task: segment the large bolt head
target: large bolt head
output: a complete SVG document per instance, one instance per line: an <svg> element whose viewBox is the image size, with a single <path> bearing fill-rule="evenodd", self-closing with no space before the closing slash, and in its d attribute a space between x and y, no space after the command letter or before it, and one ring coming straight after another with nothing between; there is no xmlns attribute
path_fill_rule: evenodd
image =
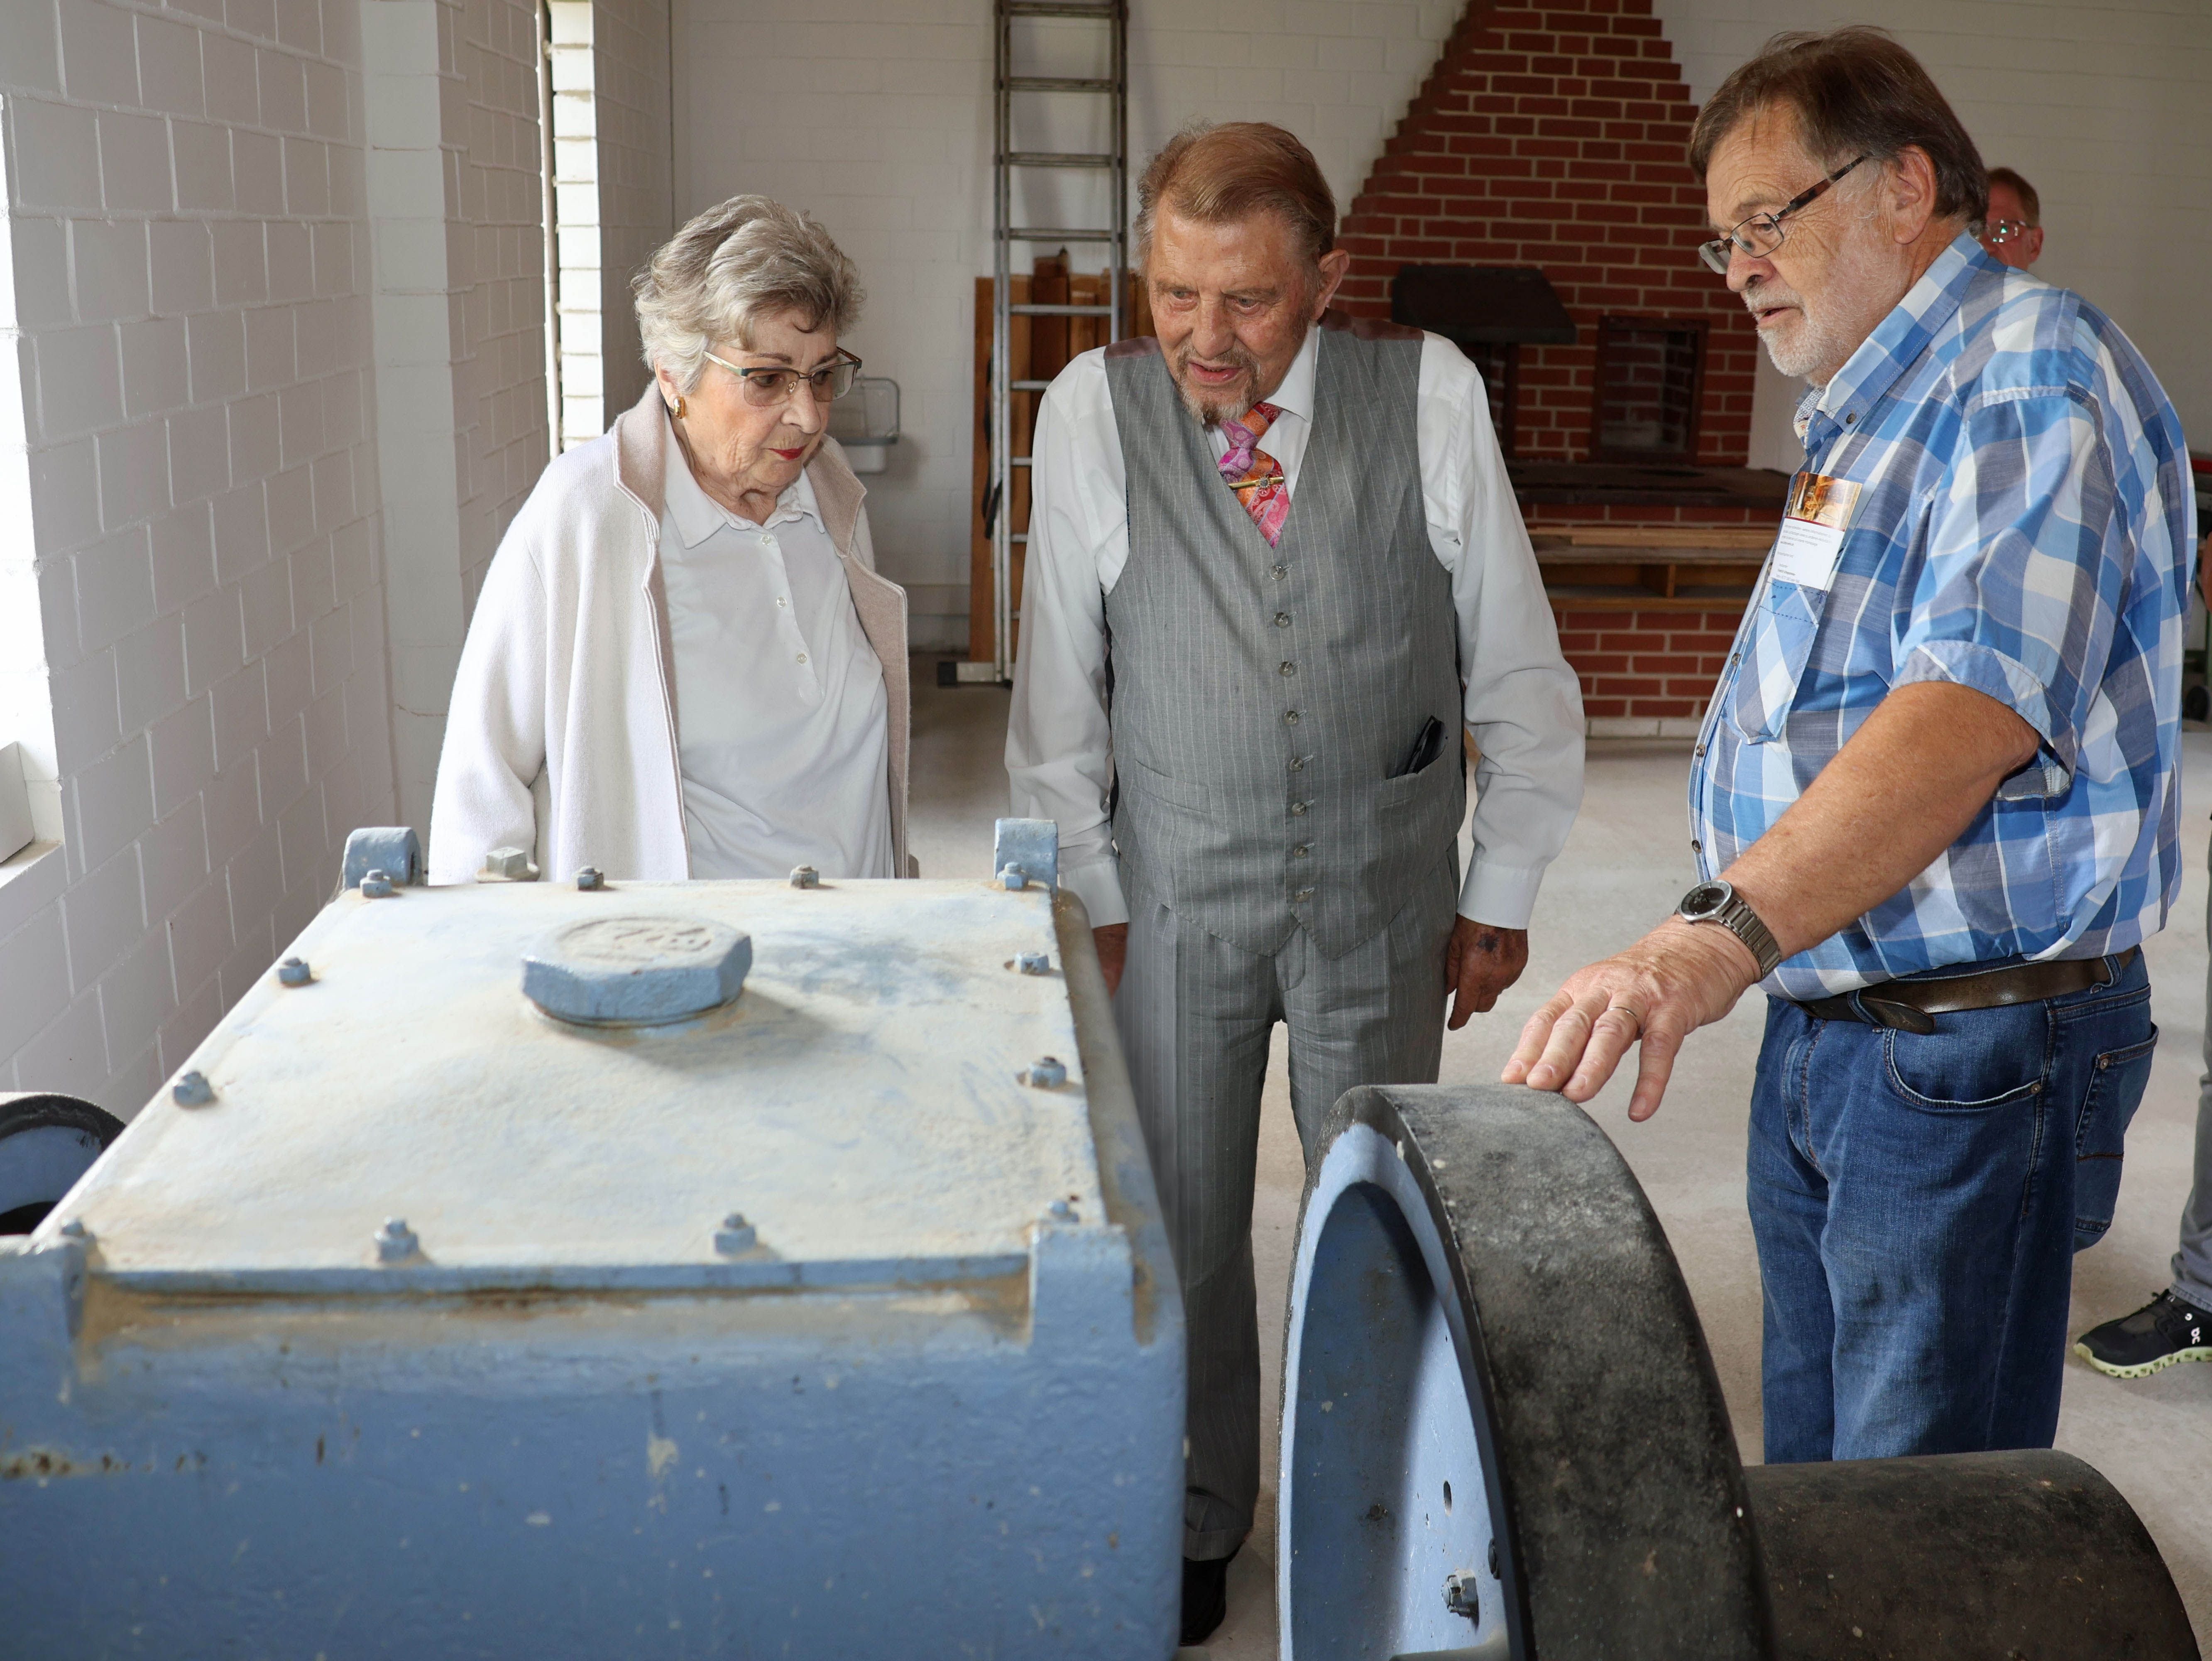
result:
<svg viewBox="0 0 2212 1661"><path fill-rule="evenodd" d="M714 1243L718 1253L727 1256L739 1255L753 1249L757 1244L757 1229L742 1214L732 1212L726 1216L721 1226L714 1232Z"/></svg>
<svg viewBox="0 0 2212 1661"><path fill-rule="evenodd" d="M750 935L708 920L670 916L632 916L592 920L560 928L539 941L523 959L523 991L546 1014L580 1024L655 1024L681 1019L724 1005L738 995L753 957Z"/></svg>
<svg viewBox="0 0 2212 1661"><path fill-rule="evenodd" d="M514 881L517 882L534 880L537 873L526 850L514 846L502 846L488 850L479 876L479 880Z"/></svg>

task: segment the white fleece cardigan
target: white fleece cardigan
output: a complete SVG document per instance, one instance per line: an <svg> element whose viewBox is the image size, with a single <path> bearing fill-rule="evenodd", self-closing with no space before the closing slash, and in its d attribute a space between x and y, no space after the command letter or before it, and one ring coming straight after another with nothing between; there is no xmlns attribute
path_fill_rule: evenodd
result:
<svg viewBox="0 0 2212 1661"><path fill-rule="evenodd" d="M615 879L683 880L690 875L677 742L678 725L659 541L666 460L659 393L652 386L605 436L552 459L509 528L489 569L459 662L430 818L429 882L470 883L495 846L529 848L546 879L564 879L587 864ZM807 470L827 531L838 552L863 631L882 662L887 703L889 795L895 871L918 875L906 852L910 707L905 591L877 574L860 484L834 441L825 440Z"/></svg>

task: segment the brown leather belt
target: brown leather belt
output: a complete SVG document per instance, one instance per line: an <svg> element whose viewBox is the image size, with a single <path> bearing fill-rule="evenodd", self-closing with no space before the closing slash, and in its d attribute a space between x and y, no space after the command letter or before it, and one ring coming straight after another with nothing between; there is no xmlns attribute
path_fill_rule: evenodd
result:
<svg viewBox="0 0 2212 1661"><path fill-rule="evenodd" d="M2132 947L2113 956L2036 963L1946 978L1881 983L1856 993L1793 1001L1815 1019L1857 1021L1922 1034L1936 1031L1936 1015L2035 1002L2109 983L2131 964L2139 949Z"/></svg>

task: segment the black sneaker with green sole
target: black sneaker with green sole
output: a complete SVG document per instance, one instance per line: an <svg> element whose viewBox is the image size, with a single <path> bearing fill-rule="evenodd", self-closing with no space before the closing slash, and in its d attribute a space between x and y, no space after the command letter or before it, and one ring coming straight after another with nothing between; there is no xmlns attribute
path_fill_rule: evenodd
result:
<svg viewBox="0 0 2212 1661"><path fill-rule="evenodd" d="M2170 1291L2161 1291L2151 1302L2132 1314L2104 1323L2083 1334L2074 1346L2075 1352L2097 1370L2118 1378L2145 1378L2178 1362L2212 1360L2212 1316L2174 1297Z"/></svg>

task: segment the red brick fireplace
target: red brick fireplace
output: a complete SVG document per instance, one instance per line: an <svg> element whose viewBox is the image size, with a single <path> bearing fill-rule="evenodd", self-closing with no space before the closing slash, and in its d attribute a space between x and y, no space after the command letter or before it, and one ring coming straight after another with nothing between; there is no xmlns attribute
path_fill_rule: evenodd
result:
<svg viewBox="0 0 2212 1661"><path fill-rule="evenodd" d="M1749 443L1756 338L1747 311L1696 256L1707 228L1704 192L1685 159L1695 108L1650 0L1474 0L1343 221L1341 243L1355 258L1340 302L1353 313L1389 318L1392 280L1406 265L1540 267L1577 326L1575 344L1519 347L1515 479L1595 733L1679 733L1693 724L1719 671L1779 506L1779 480L1742 472ZM1601 339L1663 358L1678 386L1694 386L1693 447L1671 466L1643 469L1650 492L1621 488L1623 454L1607 442L1640 426L1597 405ZM1615 392L1639 371L1616 355ZM1684 461L1714 472L1694 479Z"/></svg>

